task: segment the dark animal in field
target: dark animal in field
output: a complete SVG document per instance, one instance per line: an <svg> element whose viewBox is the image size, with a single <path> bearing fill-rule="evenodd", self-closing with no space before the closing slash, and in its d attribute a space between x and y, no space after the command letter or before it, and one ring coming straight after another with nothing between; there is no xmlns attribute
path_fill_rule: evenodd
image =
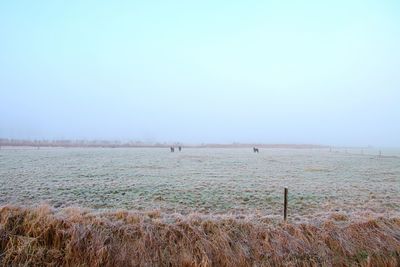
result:
<svg viewBox="0 0 400 267"><path fill-rule="evenodd" d="M259 153L259 149L255 147L253 147L253 152L255 153Z"/></svg>
<svg viewBox="0 0 400 267"><path fill-rule="evenodd" d="M180 152L182 149L182 147L180 146L178 148Z"/></svg>
<svg viewBox="0 0 400 267"><path fill-rule="evenodd" d="M170 147L170 151L173 152L174 152L174 147Z"/></svg>

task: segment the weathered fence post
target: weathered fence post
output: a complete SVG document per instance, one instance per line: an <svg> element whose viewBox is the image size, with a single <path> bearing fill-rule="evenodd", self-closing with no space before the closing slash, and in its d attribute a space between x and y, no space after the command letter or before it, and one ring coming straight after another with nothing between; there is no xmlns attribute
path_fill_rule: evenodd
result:
<svg viewBox="0 0 400 267"><path fill-rule="evenodd" d="M286 186L284 189L284 220L286 223L287 219L287 203L288 189Z"/></svg>

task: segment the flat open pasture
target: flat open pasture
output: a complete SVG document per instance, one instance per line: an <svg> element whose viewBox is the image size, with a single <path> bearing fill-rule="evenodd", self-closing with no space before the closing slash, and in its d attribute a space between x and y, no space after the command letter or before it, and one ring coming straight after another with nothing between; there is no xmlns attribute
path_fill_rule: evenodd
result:
<svg viewBox="0 0 400 267"><path fill-rule="evenodd" d="M79 206L98 210L132 209L137 210L158 210L168 213L190 213L250 215L278 217L282 217L283 187L289 187L289 220L296 221L322 217L333 212L339 212L345 214L374 213L398 216L400 211L400 159L393 150L391 156L378 156L370 151L341 151L325 149L260 149L260 153L253 153L252 148L185 148L180 152L171 153L168 148L55 148L23 149L1 148L0 153L0 204L36 205L40 203L47 203L56 207Z"/></svg>

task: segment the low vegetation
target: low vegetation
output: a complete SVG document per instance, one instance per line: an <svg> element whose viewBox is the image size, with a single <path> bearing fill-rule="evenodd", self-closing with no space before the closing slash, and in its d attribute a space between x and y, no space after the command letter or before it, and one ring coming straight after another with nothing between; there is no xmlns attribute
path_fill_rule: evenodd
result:
<svg viewBox="0 0 400 267"><path fill-rule="evenodd" d="M217 217L192 214L187 216L162 214L158 212L135 212L121 211L96 213L75 208L68 208L57 210L47 206L31 208L12 206L2 206L0 210L0 266L26 265L31 266L333 266L400 266L400 218L371 218L359 221L352 221L340 216L334 216L318 223L298 224L285 224L259 220L239 219L226 216Z"/></svg>

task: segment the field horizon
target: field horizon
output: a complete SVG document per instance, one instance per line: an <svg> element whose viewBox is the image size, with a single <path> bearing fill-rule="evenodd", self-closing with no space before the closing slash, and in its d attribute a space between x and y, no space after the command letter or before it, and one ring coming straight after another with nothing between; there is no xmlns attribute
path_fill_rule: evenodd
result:
<svg viewBox="0 0 400 267"><path fill-rule="evenodd" d="M156 142L134 141L101 140L103 139L96 140L88 139L65 139L61 140L57 139L20 139L0 138L0 147L61 147L68 148L66 147L79 148L95 147L114 148L152 148L150 147L159 148L167 148L173 146L183 146L187 148L247 148L256 147L265 148L308 149L316 148L317 149L335 147L335 146L317 144L275 143L264 143L260 142L254 143L229 142L225 143L208 143L200 142L196 143L174 142ZM372 147L370 146L365 146L365 148ZM336 146L340 148L344 146Z"/></svg>

